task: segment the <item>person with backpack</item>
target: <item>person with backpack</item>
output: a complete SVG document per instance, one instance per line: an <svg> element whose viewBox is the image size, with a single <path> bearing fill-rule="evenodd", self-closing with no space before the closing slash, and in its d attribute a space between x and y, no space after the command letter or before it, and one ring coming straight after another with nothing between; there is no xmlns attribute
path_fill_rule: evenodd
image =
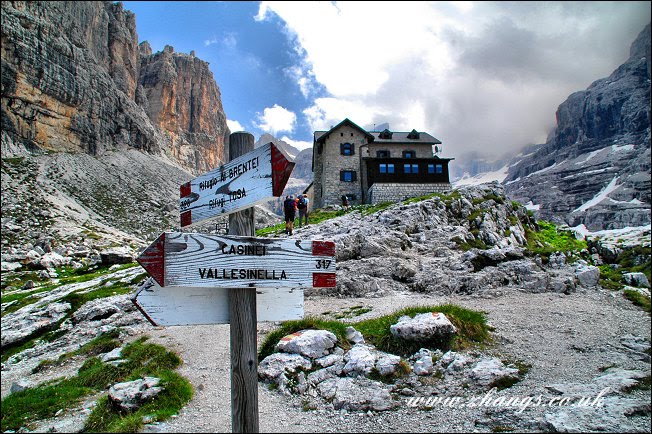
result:
<svg viewBox="0 0 652 434"><path fill-rule="evenodd" d="M349 203L348 196L346 195L342 195L341 198L342 202L342 206L346 212L347 211L349 210Z"/></svg>
<svg viewBox="0 0 652 434"><path fill-rule="evenodd" d="M286 197L283 206L285 222L285 233L292 236L293 230L293 226L296 215L296 202L293 196L291 195Z"/></svg>
<svg viewBox="0 0 652 434"><path fill-rule="evenodd" d="M297 203L297 208L299 212L299 227L301 227L303 218L305 218L305 225L308 226L309 204L309 198L305 195L299 195Z"/></svg>

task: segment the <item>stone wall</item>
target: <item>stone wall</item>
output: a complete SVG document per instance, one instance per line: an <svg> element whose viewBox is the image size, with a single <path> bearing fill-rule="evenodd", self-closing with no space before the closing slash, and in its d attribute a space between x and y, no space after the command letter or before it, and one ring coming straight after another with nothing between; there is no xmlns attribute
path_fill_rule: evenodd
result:
<svg viewBox="0 0 652 434"><path fill-rule="evenodd" d="M367 138L361 131L348 125L343 125L331 134L325 140L323 144L317 144L313 152L315 153L314 178L315 207L322 207L328 205L341 204L341 196L344 194L357 196L355 200L350 201L351 205L360 204L362 199L361 181L362 175L360 168L360 146L367 143ZM355 182L348 182L340 181L340 170L352 170L356 172L357 178ZM350 143L354 145L354 155L349 156L341 155L339 146L343 143ZM321 153L318 151L321 145ZM365 147L361 151L365 153Z"/></svg>
<svg viewBox="0 0 652 434"><path fill-rule="evenodd" d="M369 199L369 203L374 204L385 202L396 202L404 200L408 198L418 197L438 192L441 193L446 193L450 191L451 187L450 183L411 184L405 183L375 183L369 190L368 195Z"/></svg>

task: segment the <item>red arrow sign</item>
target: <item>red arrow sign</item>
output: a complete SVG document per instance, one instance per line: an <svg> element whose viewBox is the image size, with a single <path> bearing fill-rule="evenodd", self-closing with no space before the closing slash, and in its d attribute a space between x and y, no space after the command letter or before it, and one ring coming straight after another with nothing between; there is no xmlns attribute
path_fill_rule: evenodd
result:
<svg viewBox="0 0 652 434"><path fill-rule="evenodd" d="M281 196L295 164L289 161L285 155L274 143L270 142L207 173L202 175L180 187L180 211L181 227L185 227L207 219L236 212L272 198Z"/></svg>
<svg viewBox="0 0 652 434"><path fill-rule="evenodd" d="M168 232L162 234L136 259L161 287L169 286L238 288L247 287L276 288L319 287L329 288L336 286L335 259L335 243L328 241L304 241L289 239L279 239L213 235L194 233Z"/></svg>

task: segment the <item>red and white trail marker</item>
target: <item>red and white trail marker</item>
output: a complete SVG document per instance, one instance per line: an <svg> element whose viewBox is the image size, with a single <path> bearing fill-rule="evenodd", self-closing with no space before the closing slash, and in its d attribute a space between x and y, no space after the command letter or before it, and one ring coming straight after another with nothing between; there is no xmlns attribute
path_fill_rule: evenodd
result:
<svg viewBox="0 0 652 434"><path fill-rule="evenodd" d="M335 255L335 244L330 241L303 241L291 239L280 239L211 235L198 233L164 232L136 259L161 287L174 286L179 287L272 288L330 288L336 286Z"/></svg>
<svg viewBox="0 0 652 434"><path fill-rule="evenodd" d="M201 222L207 219L230 214L253 206L257 203L263 202L273 197L280 197L295 165L274 143L270 142L184 184L180 188L180 222L182 228Z"/></svg>

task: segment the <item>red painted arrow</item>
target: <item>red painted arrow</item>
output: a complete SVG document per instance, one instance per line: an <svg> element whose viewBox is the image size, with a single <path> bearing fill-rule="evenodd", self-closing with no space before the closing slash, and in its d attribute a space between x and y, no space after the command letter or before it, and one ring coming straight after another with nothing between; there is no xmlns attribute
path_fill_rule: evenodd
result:
<svg viewBox="0 0 652 434"><path fill-rule="evenodd" d="M165 276L165 238L166 233L162 233L150 246L146 248L140 256L136 260L152 277L161 287L165 286L164 276Z"/></svg>
<svg viewBox="0 0 652 434"><path fill-rule="evenodd" d="M336 286L335 244L330 241L310 241L232 236L222 236L194 233L169 232L162 234L136 259L161 287L170 286L197 287L224 287L231 288L250 287L273 288L302 288L311 287L330 288Z"/></svg>

